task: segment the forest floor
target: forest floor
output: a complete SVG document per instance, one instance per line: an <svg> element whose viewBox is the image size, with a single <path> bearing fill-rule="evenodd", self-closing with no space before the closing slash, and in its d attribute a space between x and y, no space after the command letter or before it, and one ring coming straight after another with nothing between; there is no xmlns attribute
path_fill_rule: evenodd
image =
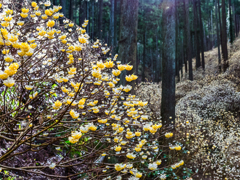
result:
<svg viewBox="0 0 240 180"><path fill-rule="evenodd" d="M193 74L194 80L192 81L188 80L188 74L183 74L181 81L176 84L176 124L184 124L188 121L195 135L204 135L204 141L208 142L209 148L212 144L216 145L221 152L214 154L211 165L216 167L220 164L219 161L224 162L231 162L229 166L237 168L239 166L239 162L232 162L228 159L240 159L240 141L239 134L237 129L240 128L240 48L240 37L234 41L233 45L229 45L228 51L229 53L229 66L226 72L220 72L218 62L218 49L216 48L210 51L204 53L205 57L205 71L203 71L201 67L198 70L194 69ZM142 99L149 102L149 106L153 112L158 116L161 114L161 83L157 84L157 83L146 82L141 84L136 92L137 95ZM207 156L203 155L201 152L205 151L205 147L200 144L195 144L202 148L194 149L195 145L191 146L191 152L196 152L196 156L192 159L195 165L199 167L195 169L201 168L202 160L207 159ZM194 178L206 180L211 179L208 174L207 178L203 173L198 172ZM232 179L237 179L234 177L240 177L240 172L230 172L229 170L228 175ZM204 122L205 131L202 131L197 127ZM195 60L193 60L193 67L195 67ZM216 126L219 122L222 126ZM196 138L194 142L199 142ZM214 178L221 179L219 176ZM229 147L226 151L225 147ZM214 172L218 171L216 168ZM213 171L207 173L211 174Z"/></svg>

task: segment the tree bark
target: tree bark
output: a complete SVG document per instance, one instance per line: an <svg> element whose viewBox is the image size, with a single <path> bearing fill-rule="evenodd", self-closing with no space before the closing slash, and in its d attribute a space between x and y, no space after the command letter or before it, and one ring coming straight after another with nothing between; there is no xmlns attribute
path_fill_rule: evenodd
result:
<svg viewBox="0 0 240 180"><path fill-rule="evenodd" d="M162 91L161 112L162 120L163 124L168 125L174 127L175 119L175 55L176 49L175 42L176 40L175 35L175 9L174 0L163 0L162 9L163 7L163 19L162 23L163 29L162 31L163 35L163 45L162 78Z"/></svg>
<svg viewBox="0 0 240 180"><path fill-rule="evenodd" d="M217 11L218 7L217 4L217 0L215 0L215 9L216 23L216 29L217 33L216 31L217 36L217 40L218 54L218 58L219 72L221 72L221 61L220 46L219 34L218 19L219 19L218 16L218 9Z"/></svg>
<svg viewBox="0 0 240 180"><path fill-rule="evenodd" d="M226 21L226 13L225 4L225 0L222 0L222 51L224 63L223 61L223 71L225 72L228 67L228 57L227 42L227 36Z"/></svg>
<svg viewBox="0 0 240 180"><path fill-rule="evenodd" d="M145 80L145 73L146 59L146 27L144 28L145 30L143 36L143 57L142 72L142 82L146 81Z"/></svg>
<svg viewBox="0 0 240 180"><path fill-rule="evenodd" d="M102 32L103 34L102 24L103 16L102 15L103 11L102 13L103 9L103 0L99 0L99 16L98 29L99 35L98 35L101 41L102 39Z"/></svg>
<svg viewBox="0 0 240 180"><path fill-rule="evenodd" d="M114 14L115 10L115 0L111 0L111 8L110 23L110 28L111 36L110 34L111 40L111 44L110 44L112 48L112 57L113 57L115 52L114 51L115 45L114 40L115 40L114 36L115 34L114 30L115 32L115 28L114 24L115 26L114 20L115 22L115 15L114 17L115 13Z"/></svg>
<svg viewBox="0 0 240 180"><path fill-rule="evenodd" d="M231 0L229 0L229 28L230 38L230 42L232 45L234 40L233 33L233 25L232 10L232 4Z"/></svg>
<svg viewBox="0 0 240 180"><path fill-rule="evenodd" d="M189 17L189 0L186 0L185 3L185 33L187 44L187 55L189 70L189 80L193 80L192 64L192 53L191 38L190 32Z"/></svg>
<svg viewBox="0 0 240 180"><path fill-rule="evenodd" d="M175 62L176 68L175 66L176 71L177 81L178 82L180 81L179 66L178 45L178 39L179 35L178 26L179 28L178 23L178 0L175 0L175 9L176 7L175 14L175 40L176 38L175 43L175 47L176 45L175 50L176 48L175 57Z"/></svg>
<svg viewBox="0 0 240 180"><path fill-rule="evenodd" d="M73 22L73 0L69 0L69 20L70 18Z"/></svg>
<svg viewBox="0 0 240 180"><path fill-rule="evenodd" d="M120 27L119 48L119 60L124 64L129 64L133 65L133 69L128 73L135 73L136 71L135 67L136 69L137 43L137 38L138 18L138 0L122 0L121 2L121 6ZM125 78L123 79L122 77L122 81L124 85L125 83ZM132 83L133 89L135 84L133 80Z"/></svg>
<svg viewBox="0 0 240 180"><path fill-rule="evenodd" d="M91 29L92 33L92 39L94 39L95 33L94 24L95 26L95 15L94 17L95 11L95 1L92 1L92 11L91 15L92 13L91 17L92 15L91 19L92 23L91 21L91 28L92 30Z"/></svg>
<svg viewBox="0 0 240 180"><path fill-rule="evenodd" d="M198 18L197 5L197 1L195 0L193 0L193 4L194 18L194 31L195 35L194 37L195 41L196 55L196 69L200 67L201 66L200 57L200 52L199 41L198 28L199 30L198 26L199 28Z"/></svg>
<svg viewBox="0 0 240 180"><path fill-rule="evenodd" d="M199 19L200 33L201 47L201 51L202 63L202 67L204 71L205 69L205 64L204 49L204 41L203 28L202 17L201 13L202 15L201 10L201 0L198 0L199 15Z"/></svg>

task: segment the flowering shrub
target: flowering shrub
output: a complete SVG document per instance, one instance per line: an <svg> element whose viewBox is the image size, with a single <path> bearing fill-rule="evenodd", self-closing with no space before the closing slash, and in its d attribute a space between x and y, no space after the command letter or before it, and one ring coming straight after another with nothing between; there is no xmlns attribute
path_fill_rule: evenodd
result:
<svg viewBox="0 0 240 180"><path fill-rule="evenodd" d="M39 4L32 2L24 1L20 5L15 1L8 0L1 3L1 33L0 37L1 53L0 89L1 93L0 109L0 171L4 170L7 174L18 178L35 179L47 177L51 178L124 179L138 179L142 177L159 177L165 179L170 176L176 176L172 171L183 166L185 161L176 156L181 153L181 144L171 144L171 151L168 146L173 136L171 129L163 128L160 119L155 118L150 112L148 102L142 101L134 95L128 94L132 87L119 85L119 75L125 70L130 71L133 66L121 64L117 60L117 55L112 59L108 57L109 48L98 40L92 43L85 29L89 20L85 20L81 27L76 25L65 18L59 11L62 7L58 6L50 7L52 3L48 2ZM137 76L133 74L126 76L126 82L136 81Z"/></svg>

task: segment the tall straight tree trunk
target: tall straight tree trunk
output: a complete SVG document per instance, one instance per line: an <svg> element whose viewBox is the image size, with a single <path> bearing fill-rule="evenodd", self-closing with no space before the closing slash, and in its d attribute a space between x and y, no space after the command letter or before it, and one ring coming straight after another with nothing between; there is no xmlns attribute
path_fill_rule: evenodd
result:
<svg viewBox="0 0 240 180"><path fill-rule="evenodd" d="M92 1L92 10L91 15L92 13L91 17L92 15L91 22L92 20L91 25L91 27L92 31L91 29L92 33L92 38L93 40L95 35L94 32L95 18L94 13L95 15L95 1Z"/></svg>
<svg viewBox="0 0 240 180"><path fill-rule="evenodd" d="M187 44L187 56L189 68L189 80L193 80L192 64L192 53L191 38L190 31L189 16L189 0L186 0L185 3L185 33Z"/></svg>
<svg viewBox="0 0 240 180"><path fill-rule="evenodd" d="M145 80L145 73L146 59L146 27L144 28L145 30L143 36L143 58L142 73L142 82L146 81Z"/></svg>
<svg viewBox="0 0 240 180"><path fill-rule="evenodd" d="M218 7L217 4L217 0L215 0L215 9L216 23L216 29L217 33L216 31L217 36L217 40L218 54L218 60L219 68L219 72L221 72L221 61L220 46L219 31L218 22L218 18L219 20L218 15L218 9L217 11Z"/></svg>
<svg viewBox="0 0 240 180"><path fill-rule="evenodd" d="M79 25L80 27L82 22L83 24L81 17L82 19L83 14L82 13L82 2L80 0L79 5L79 18L78 16L79 21Z"/></svg>
<svg viewBox="0 0 240 180"><path fill-rule="evenodd" d="M60 3L62 7L62 10L61 8L62 13L66 16L66 1L65 0L61 0ZM58 19L60 20L60 25L63 25L63 17Z"/></svg>
<svg viewBox="0 0 240 180"><path fill-rule="evenodd" d="M220 41L222 45L222 26L221 17L220 8L220 4L219 0L217 0L218 4L218 8L219 20L220 34Z"/></svg>
<svg viewBox="0 0 240 180"><path fill-rule="evenodd" d="M115 26L114 33L114 42L115 48L114 49L114 53L117 53L117 48L118 44L117 40L118 34L117 22L118 10L118 1L117 0L113 0L115 1L114 4L114 11L115 9L114 14L114 28Z"/></svg>
<svg viewBox="0 0 240 180"><path fill-rule="evenodd" d="M138 18L138 0L122 0L121 2L121 6L120 27L119 48L119 60L123 63L129 64L133 65L133 68L130 73L135 73L136 71L135 67L136 69L137 45L137 38ZM122 77L122 81L124 85L125 83L125 78L123 79ZM135 84L133 80L132 83L133 89Z"/></svg>
<svg viewBox="0 0 240 180"><path fill-rule="evenodd" d="M226 13L225 4L225 0L222 0L222 51L224 63L223 61L223 71L225 72L228 66L228 57L227 42L227 32L226 25L227 27L226 22Z"/></svg>
<svg viewBox="0 0 240 180"><path fill-rule="evenodd" d="M175 67L176 71L177 81L178 82L180 81L179 66L178 50L178 32L179 34L178 29L178 2L179 1L175 0L175 9L176 7L175 14L175 22L176 20L175 25L175 40L176 38L175 43L175 47L176 45L175 50L176 48L175 57L175 61L176 69Z"/></svg>
<svg viewBox="0 0 240 180"><path fill-rule="evenodd" d="M163 33L163 44L162 77L162 91L161 112L162 120L163 124L168 125L174 127L175 119L175 57L176 47L175 40L176 42L175 33L175 28L176 30L175 23L175 4L174 0L163 0L163 6L162 4L163 12L163 19L162 23L163 27L162 33Z"/></svg>
<svg viewBox="0 0 240 180"><path fill-rule="evenodd" d="M199 21L200 33L201 47L201 51L202 63L202 67L204 71L205 69L205 64L204 49L204 41L203 28L202 17L201 13L202 15L201 10L201 0L198 0L199 17Z"/></svg>
<svg viewBox="0 0 240 180"><path fill-rule="evenodd" d="M115 23L114 24L115 19L114 14L115 16L114 10L115 12L115 0L111 0L111 8L110 23L110 28L111 36L110 34L111 40L111 44L110 44L112 47L112 56L113 56L115 52L114 50L115 46L114 41L115 40L114 35L115 35L114 31L115 31L114 27Z"/></svg>
<svg viewBox="0 0 240 180"><path fill-rule="evenodd" d="M69 20L70 18L73 22L73 0L69 0Z"/></svg>
<svg viewBox="0 0 240 180"><path fill-rule="evenodd" d="M198 17L197 13L198 15L197 8L197 1L195 0L193 0L193 4L194 18L194 31L195 35L194 37L195 41L196 55L196 69L200 67L201 66L200 57L200 50L199 43L198 28L199 30L198 26L199 28L198 21Z"/></svg>
<svg viewBox="0 0 240 180"><path fill-rule="evenodd" d="M155 56L156 60L155 75L154 81L157 82L158 82L158 73L156 73L160 71L159 60L159 58L158 53L159 55L158 50L158 26L156 29L156 49Z"/></svg>
<svg viewBox="0 0 240 180"><path fill-rule="evenodd" d="M89 20L89 11L90 7L89 9L89 3L91 2L87 1L86 2L86 19ZM89 29L90 22L87 27L87 32L89 35L90 31L90 27Z"/></svg>
<svg viewBox="0 0 240 180"><path fill-rule="evenodd" d="M102 35L103 31L102 27L103 15L103 0L99 0L99 16L98 29L99 35L98 35L100 39L101 41L102 39Z"/></svg>
<svg viewBox="0 0 240 180"><path fill-rule="evenodd" d="M231 0L229 0L229 30L230 38L230 42L232 45L234 40L233 37L233 25L232 10L232 5Z"/></svg>

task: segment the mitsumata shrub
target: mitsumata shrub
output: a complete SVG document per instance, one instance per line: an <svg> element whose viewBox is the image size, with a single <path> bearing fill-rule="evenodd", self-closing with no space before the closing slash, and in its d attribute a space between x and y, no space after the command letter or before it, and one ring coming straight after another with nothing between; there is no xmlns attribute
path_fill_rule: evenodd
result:
<svg viewBox="0 0 240 180"><path fill-rule="evenodd" d="M61 7L51 5L50 0L43 3L30 2L25 0L21 3L13 0L4 1L0 4L1 10L1 27L0 42L1 52L0 89L1 93L0 108L0 172L0 177L14 177L18 179L34 179L51 178L68 179L72 178L81 179L149 179L158 178L162 179L173 178L180 178L173 170L183 168L184 162L180 157L182 146L177 142L172 140L173 134L171 129L162 126L160 118L153 116L147 102L143 101L136 96L128 93L133 87L129 84L123 86L119 84L120 74L124 71L129 71L134 67L119 63L116 54L112 60L109 56L110 49L99 40L92 42L86 32L87 20L80 27L68 20L60 13ZM127 82L135 81L138 77L133 74L125 77ZM186 174L181 178L185 179L191 175Z"/></svg>

